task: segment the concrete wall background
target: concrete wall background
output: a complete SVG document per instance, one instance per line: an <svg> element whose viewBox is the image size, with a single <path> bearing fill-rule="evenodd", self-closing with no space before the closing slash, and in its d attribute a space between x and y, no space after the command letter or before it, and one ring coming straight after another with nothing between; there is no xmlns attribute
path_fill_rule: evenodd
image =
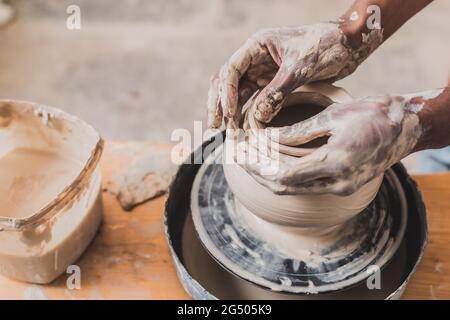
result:
<svg viewBox="0 0 450 320"><path fill-rule="evenodd" d="M205 105L210 75L255 31L264 27L313 23L338 17L353 2L349 0L332 1L328 0L137 0L120 1L102 0L91 1L87 0L10 0L18 15L13 22L0 30L0 97L31 100L62 108L81 117L96 127L105 137L144 139L155 141L169 141L172 130L178 127L193 128L193 121L205 119ZM405 26L376 52L349 78L340 83L356 96L390 92L409 92L441 86L446 82L450 71L450 38L450 1L437 0ZM66 30L66 9L69 4L78 4L82 11L82 28L79 32Z"/></svg>

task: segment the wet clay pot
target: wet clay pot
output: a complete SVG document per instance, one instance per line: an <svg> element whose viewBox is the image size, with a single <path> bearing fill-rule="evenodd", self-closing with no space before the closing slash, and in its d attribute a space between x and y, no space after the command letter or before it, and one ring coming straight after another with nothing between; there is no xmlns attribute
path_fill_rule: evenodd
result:
<svg viewBox="0 0 450 320"><path fill-rule="evenodd" d="M245 170L234 162L228 163L234 157L227 157L227 162L223 164L224 173L231 190L242 205L252 213L269 222L281 225L302 228L306 230L330 228L344 223L365 209L372 201L376 195L383 179L383 174L370 181L354 193L348 196L339 196L331 194L325 194L277 195L258 182ZM333 103L349 101L351 97L345 90L331 85L324 83L304 86L298 89L287 97L283 104L280 112L268 126L276 126L289 125L313 116ZM294 157L300 157L309 154L315 150L314 145L292 146L278 145L276 149L285 156ZM254 118L254 105L250 105L245 112L243 128L256 136L256 130L265 128L267 126ZM232 143L228 137L224 145Z"/></svg>

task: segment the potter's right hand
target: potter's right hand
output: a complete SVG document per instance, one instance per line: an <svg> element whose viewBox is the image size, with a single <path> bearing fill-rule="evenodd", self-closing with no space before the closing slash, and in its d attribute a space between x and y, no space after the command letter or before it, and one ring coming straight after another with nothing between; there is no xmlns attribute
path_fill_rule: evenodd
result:
<svg viewBox="0 0 450 320"><path fill-rule="evenodd" d="M255 116L259 121L269 122L279 110L279 105L287 95L296 88L307 83L320 80L334 81L342 78L353 72L357 67L382 41L382 30L375 29L368 32L364 41L355 47L347 44L347 36L341 28L341 23L323 23L296 27L287 27L264 30L256 33L240 48L233 54L229 60L212 79L208 97L208 127L219 128L222 124L222 118L232 128L237 128L241 115L241 107L257 90L263 89L256 99L257 109Z"/></svg>
<svg viewBox="0 0 450 320"><path fill-rule="evenodd" d="M329 136L328 142L310 154L301 158L281 156L276 166L277 170L270 174L265 174L274 163L267 160L267 155L256 146L248 142L246 148L240 148L240 152L249 153L250 148L257 149L253 154L259 154L260 161L243 164L244 168L259 182L278 194L321 193L333 193L339 195L350 195L370 180L380 175L391 166L412 152L429 148L439 148L450 144L450 138L448 134L450 119L450 87L411 95L371 97L338 104L333 104L314 117L290 126L266 129L266 135L282 145L297 146L322 136Z"/></svg>

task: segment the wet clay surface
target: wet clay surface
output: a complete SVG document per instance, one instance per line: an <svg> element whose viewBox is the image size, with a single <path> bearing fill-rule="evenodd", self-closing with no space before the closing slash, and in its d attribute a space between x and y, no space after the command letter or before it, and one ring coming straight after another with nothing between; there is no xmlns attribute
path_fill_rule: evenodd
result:
<svg viewBox="0 0 450 320"><path fill-rule="evenodd" d="M34 214L43 208L57 197L59 193L75 179L81 170L82 166L78 161L54 152L35 149L18 148L9 152L0 158L0 192L2 203L0 210L0 216L15 218L25 218Z"/></svg>
<svg viewBox="0 0 450 320"><path fill-rule="evenodd" d="M277 128L285 126L289 126L312 117L319 113L325 109L325 107L319 105L311 104L295 104L282 108L278 114L268 123L267 127L272 127ZM301 145L297 145L296 147L312 148L316 148L327 143L328 137L321 137L309 142Z"/></svg>

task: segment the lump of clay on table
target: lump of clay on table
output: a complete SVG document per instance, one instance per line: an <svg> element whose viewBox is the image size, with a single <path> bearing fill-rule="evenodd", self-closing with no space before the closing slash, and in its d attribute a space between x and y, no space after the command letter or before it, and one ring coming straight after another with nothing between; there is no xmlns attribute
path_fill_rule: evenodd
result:
<svg viewBox="0 0 450 320"><path fill-rule="evenodd" d="M106 144L104 159L108 159L108 163L103 165L104 169L112 171L104 176L109 178L104 183L104 189L115 195L123 209L129 211L138 205L162 195L166 192L176 172L177 166L170 160L170 145L157 145L141 142L112 142Z"/></svg>

